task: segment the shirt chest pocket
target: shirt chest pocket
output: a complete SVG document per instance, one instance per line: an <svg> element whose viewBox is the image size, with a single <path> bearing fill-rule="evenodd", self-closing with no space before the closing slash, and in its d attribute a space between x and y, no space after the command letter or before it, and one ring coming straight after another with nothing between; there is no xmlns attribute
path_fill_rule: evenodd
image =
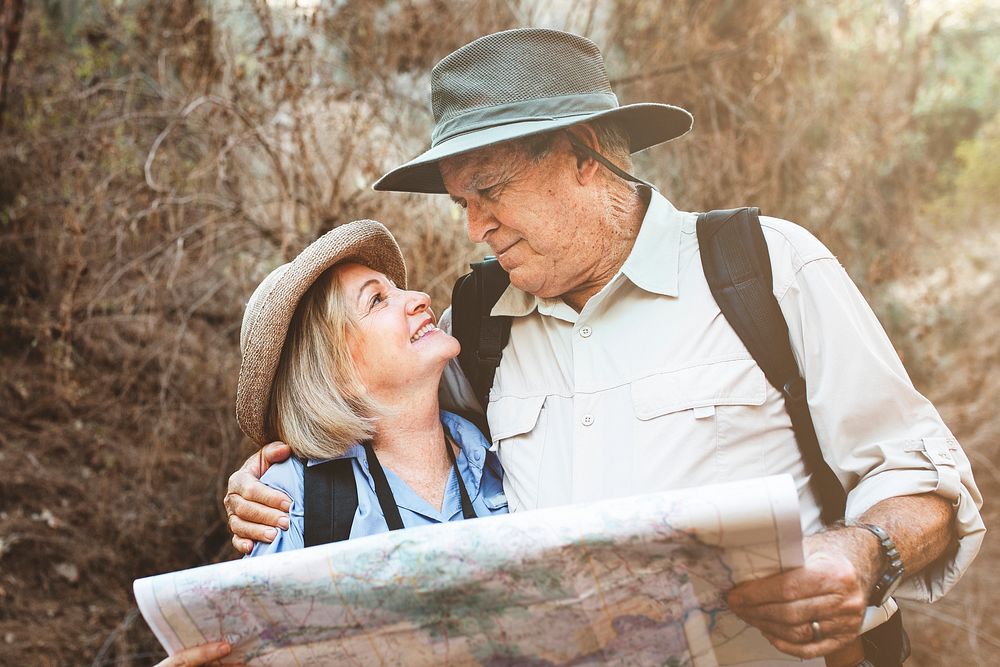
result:
<svg viewBox="0 0 1000 667"><path fill-rule="evenodd" d="M716 482L738 474L745 476L764 464L762 451L750 442L757 439L744 432L745 425L761 421L762 417L756 410L766 401L766 378L751 358L720 361L648 376L632 383L630 389L634 415L633 430L636 445L635 458L635 474L641 477L645 470L671 470L673 479L686 480L690 484ZM750 445L733 447L741 443Z"/></svg>
<svg viewBox="0 0 1000 667"><path fill-rule="evenodd" d="M544 452L547 416L544 407L546 396L523 397L507 396L492 399L486 409L492 436L491 451L496 451L504 471L504 488L512 511L521 508L536 506L540 477L540 468Z"/></svg>
<svg viewBox="0 0 1000 667"><path fill-rule="evenodd" d="M695 418L711 416L717 406L744 405L760 406L764 403L766 395L766 380L763 373L754 361L749 359L737 359L718 362L651 375L631 383L631 392L634 415L639 421L647 421L666 415L690 410Z"/></svg>

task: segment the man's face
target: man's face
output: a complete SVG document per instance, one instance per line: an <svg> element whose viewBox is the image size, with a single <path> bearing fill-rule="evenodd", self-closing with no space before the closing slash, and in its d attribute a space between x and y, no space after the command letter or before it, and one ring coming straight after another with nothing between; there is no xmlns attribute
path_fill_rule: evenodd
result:
<svg viewBox="0 0 1000 667"><path fill-rule="evenodd" d="M469 240L488 243L516 287L540 297L558 297L586 285L599 261L600 245L594 237L595 199L594 186L581 183L577 176L577 161L565 136L558 136L548 154L536 162L519 149L504 144L441 161L440 168L445 186L454 201L466 210Z"/></svg>

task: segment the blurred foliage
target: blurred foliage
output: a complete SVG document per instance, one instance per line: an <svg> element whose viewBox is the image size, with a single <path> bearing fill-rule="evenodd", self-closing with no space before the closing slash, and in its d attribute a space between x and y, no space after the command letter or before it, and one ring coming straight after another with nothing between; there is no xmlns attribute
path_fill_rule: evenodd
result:
<svg viewBox="0 0 1000 667"><path fill-rule="evenodd" d="M954 150L957 166L950 170L943 194L928 206L928 214L931 219L950 226L967 227L970 232L979 233L996 226L998 213L998 194L1000 190L1000 128L1000 113L981 127L975 137L961 141Z"/></svg>
<svg viewBox="0 0 1000 667"><path fill-rule="evenodd" d="M590 36L601 46L621 101L667 101L692 110L697 126L688 137L637 156L638 171L687 211L751 204L812 229L838 254L880 314L916 381L936 400L978 464L987 467L1000 441L1000 424L989 408L1000 396L1000 386L987 372L995 362L997 214L1000 84L998 12L994 2L971 3L747 0L564 0L547 4L517 0L342 0L307 11L277 0L50 0L29 4L14 59L0 142L0 456L6 473L0 487L0 664L151 664L160 649L136 616L129 594L132 578L231 557L220 501L228 473L248 454L232 417L242 303L260 279L328 228L362 216L382 220L399 236L413 282L444 307L453 281L478 252L464 237L460 211L445 197L372 193L370 182L426 146L431 125L427 76L434 61L480 34L528 24L567 29ZM934 637L960 637L973 663L998 627L962 621L963 634L936 628ZM945 611L953 616L985 605L981 596L960 593Z"/></svg>

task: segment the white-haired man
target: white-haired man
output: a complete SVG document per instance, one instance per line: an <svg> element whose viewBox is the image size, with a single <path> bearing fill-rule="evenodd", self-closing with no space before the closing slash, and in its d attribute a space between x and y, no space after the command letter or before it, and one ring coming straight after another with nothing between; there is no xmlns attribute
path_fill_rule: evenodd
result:
<svg viewBox="0 0 1000 667"><path fill-rule="evenodd" d="M772 387L712 297L699 254L694 214L678 211L652 187L631 175L631 153L684 135L693 123L687 111L661 103L620 106L610 87L598 49L586 39L560 32L530 29L486 35L437 63L432 74L432 104L436 123L430 150L380 178L375 189L448 194L466 210L470 240L488 243L511 280L491 314L511 318L510 336L489 391L487 417L505 472L505 490L513 511L777 473L793 474L802 499L806 560L804 568L736 587L729 596L730 607L782 651L803 658L834 655L841 664L858 664L862 620L890 616L896 607L888 595L904 579L896 594L933 601L953 586L977 553L985 529L978 511L981 501L966 457L930 403L914 389L882 328L836 259L807 231L781 219L761 218L771 265L773 291L787 325L822 455L848 493L845 522L826 526L781 393ZM259 486L255 457L231 478L226 503L236 546L245 550L246 538L267 540L281 521L281 498ZM441 392L458 408L476 405L474 394L456 371ZM900 664L897 648L892 655L867 656L875 664ZM266 452L274 459L288 455L280 445Z"/></svg>

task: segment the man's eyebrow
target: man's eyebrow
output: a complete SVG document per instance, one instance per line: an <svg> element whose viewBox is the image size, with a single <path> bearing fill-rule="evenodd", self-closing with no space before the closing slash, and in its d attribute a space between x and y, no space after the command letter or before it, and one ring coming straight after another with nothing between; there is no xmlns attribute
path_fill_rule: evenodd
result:
<svg viewBox="0 0 1000 667"><path fill-rule="evenodd" d="M360 288L358 294L358 301L362 300L364 292L370 285L374 284L380 286L380 281L375 278L371 278L364 283Z"/></svg>
<svg viewBox="0 0 1000 667"><path fill-rule="evenodd" d="M503 179L505 175L505 170L492 169L492 170L478 173L471 178L469 184L472 189L478 190L488 186L492 186L498 181Z"/></svg>

